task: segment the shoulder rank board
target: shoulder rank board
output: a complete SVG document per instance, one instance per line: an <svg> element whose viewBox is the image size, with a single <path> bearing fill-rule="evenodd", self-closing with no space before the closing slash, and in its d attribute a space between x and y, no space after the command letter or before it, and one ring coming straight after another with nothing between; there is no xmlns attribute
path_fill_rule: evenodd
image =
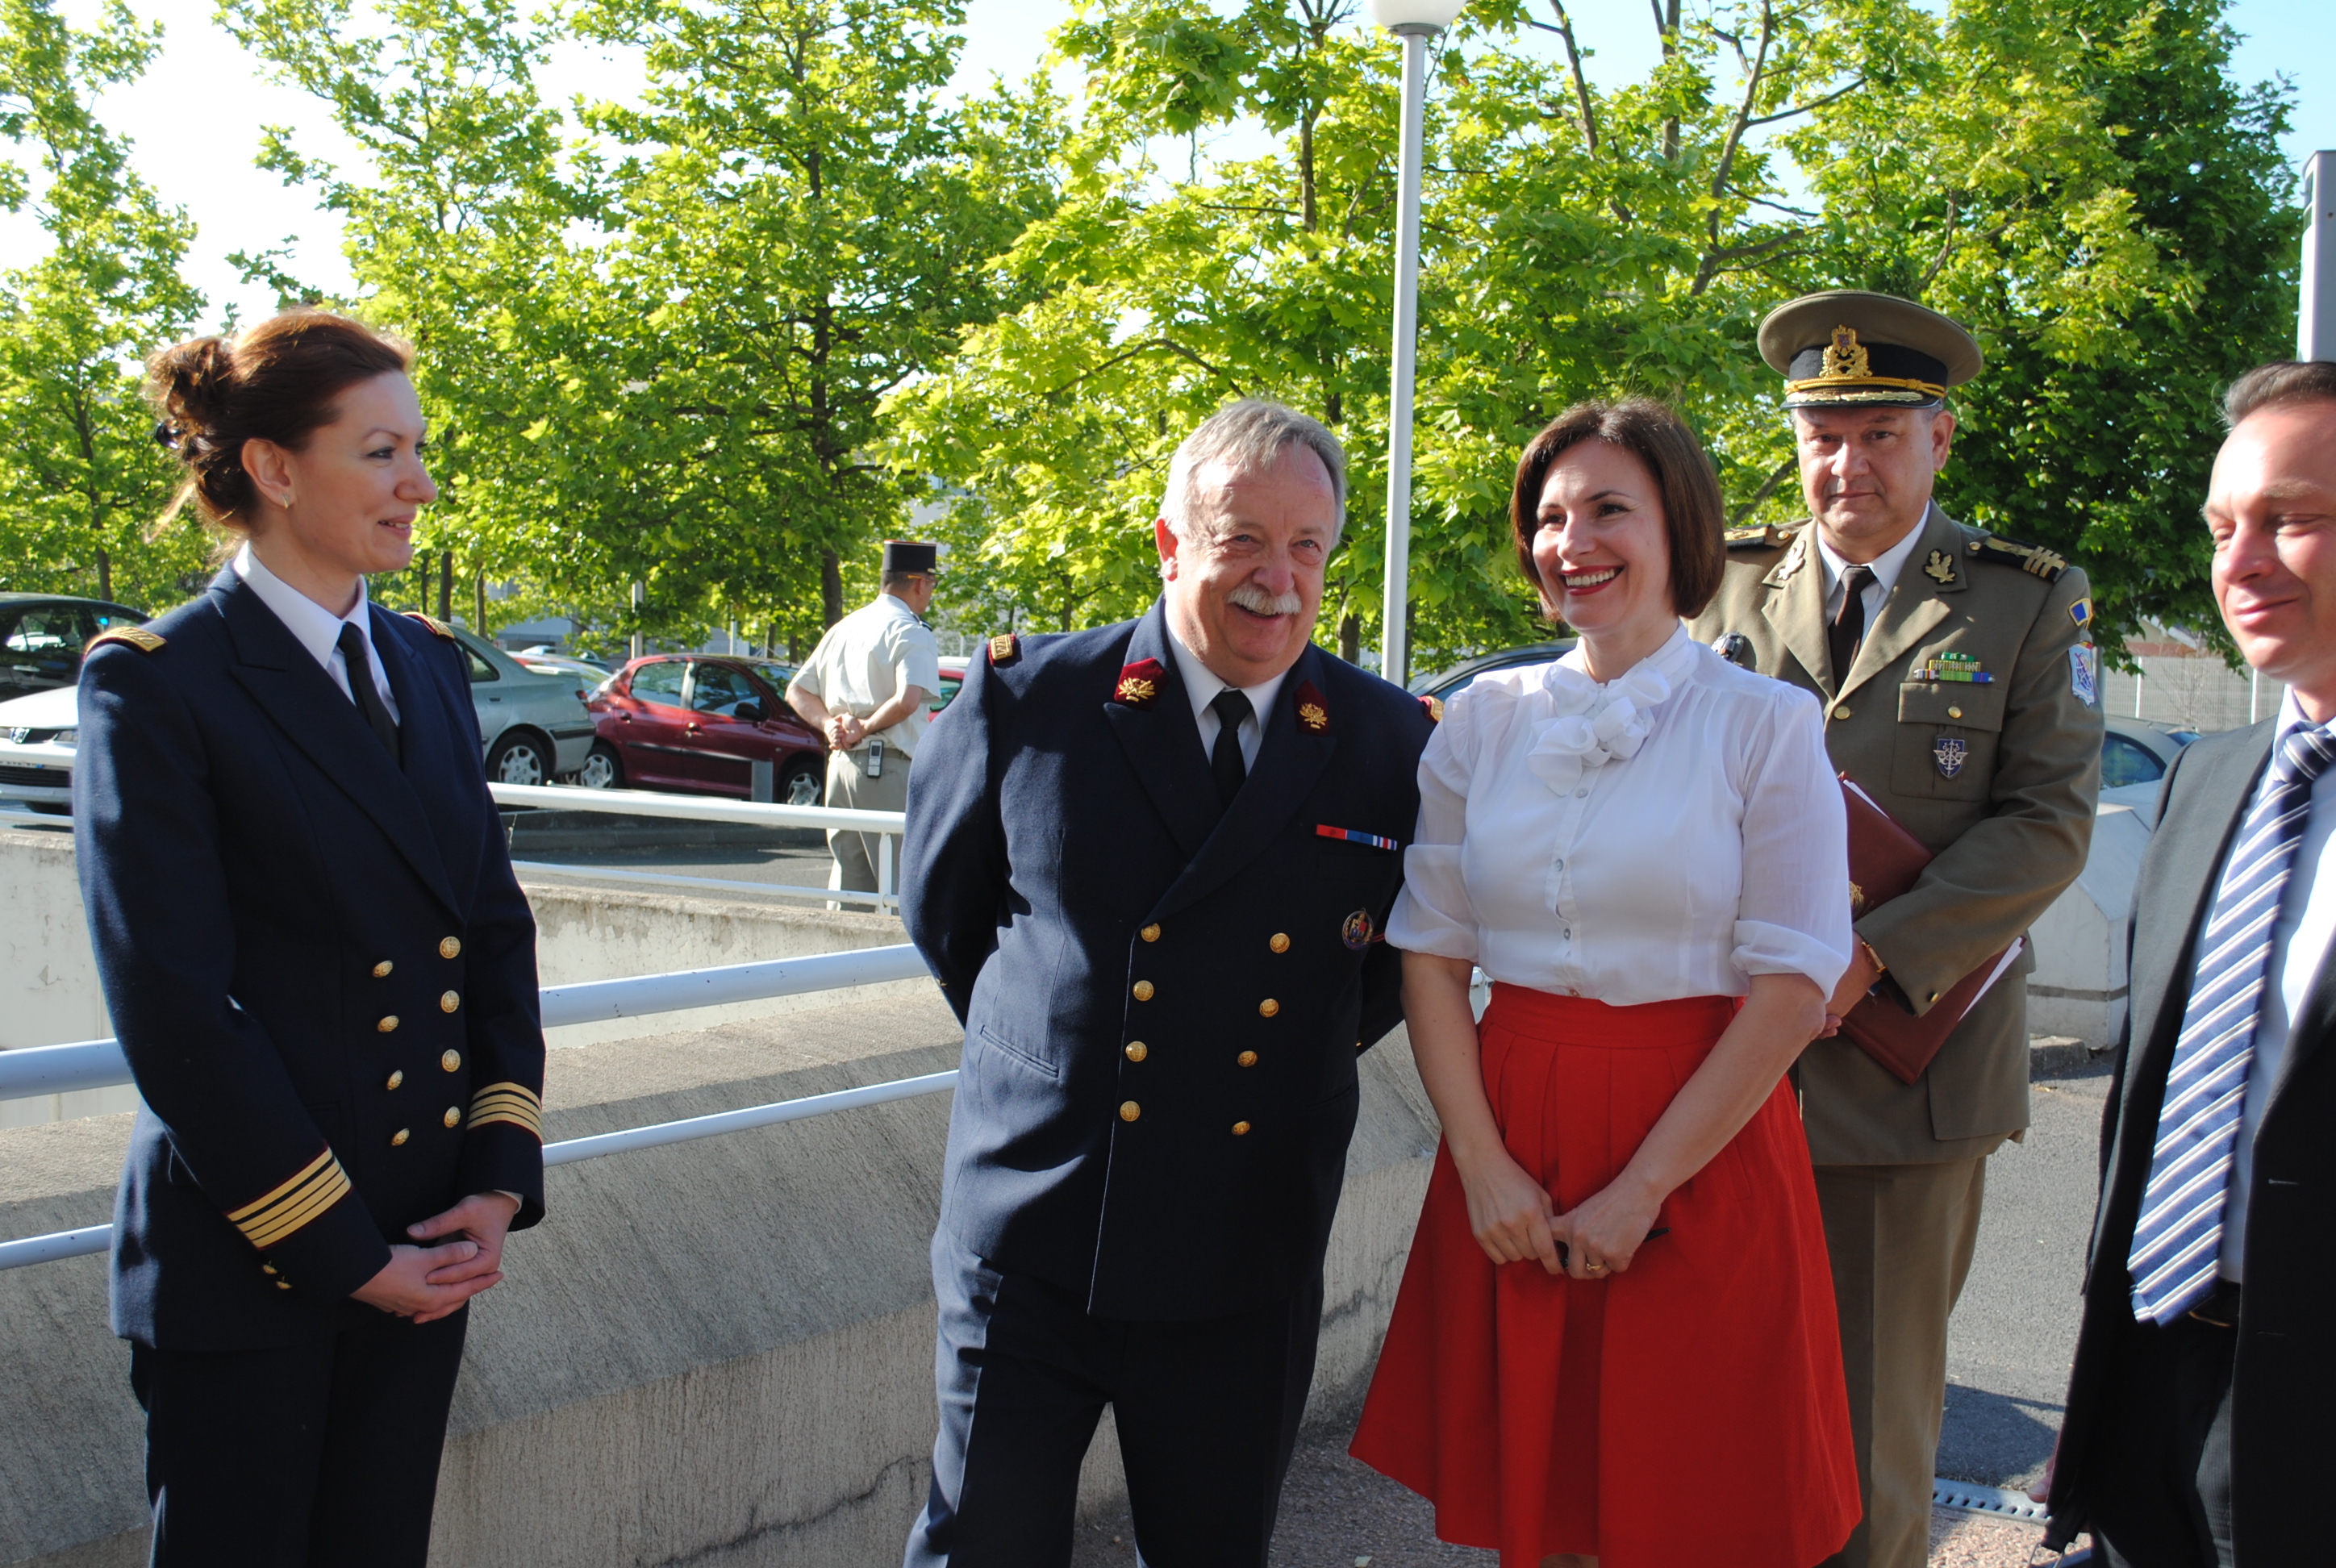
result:
<svg viewBox="0 0 2336 1568"><path fill-rule="evenodd" d="M1781 548L1790 538L1785 531L1770 525L1725 530L1724 541L1727 549Z"/></svg>
<svg viewBox="0 0 2336 1568"><path fill-rule="evenodd" d="M1970 543L1967 550L1973 557L2019 568L2049 582L2056 582L2068 567L2066 558L2050 550L1991 536L1985 536Z"/></svg>
<svg viewBox="0 0 2336 1568"><path fill-rule="evenodd" d="M131 647L142 653L150 654L164 647L166 639L161 636L142 628L122 627L108 629L91 638L84 648L84 655L105 644L117 643Z"/></svg>
<svg viewBox="0 0 2336 1568"><path fill-rule="evenodd" d="M1445 705L1441 699L1432 695L1422 695L1417 699L1432 723L1439 723L1443 720Z"/></svg>
<svg viewBox="0 0 2336 1568"><path fill-rule="evenodd" d="M436 637L450 641L455 640L451 627L426 614L419 611L408 611L407 616L423 626Z"/></svg>
<svg viewBox="0 0 2336 1568"><path fill-rule="evenodd" d="M1018 636L1011 633L994 635L988 641L988 651L989 662L993 667L1007 667L1018 660L1020 651Z"/></svg>

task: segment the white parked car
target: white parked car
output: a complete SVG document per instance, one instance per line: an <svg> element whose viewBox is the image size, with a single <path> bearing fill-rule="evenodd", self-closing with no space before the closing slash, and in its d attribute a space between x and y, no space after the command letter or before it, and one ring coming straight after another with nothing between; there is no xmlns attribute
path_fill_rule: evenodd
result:
<svg viewBox="0 0 2336 1568"><path fill-rule="evenodd" d="M77 691L73 686L63 686L0 702L0 801L23 803L37 812L52 814L69 813L77 718Z"/></svg>

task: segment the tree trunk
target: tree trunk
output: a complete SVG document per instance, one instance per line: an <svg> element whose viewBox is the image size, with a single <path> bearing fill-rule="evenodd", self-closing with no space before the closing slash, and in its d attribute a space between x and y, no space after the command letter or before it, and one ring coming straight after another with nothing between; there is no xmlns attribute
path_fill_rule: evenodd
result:
<svg viewBox="0 0 2336 1568"><path fill-rule="evenodd" d="M452 620L451 599L453 574L453 555L451 550L442 551L437 601L437 618L443 622Z"/></svg>
<svg viewBox="0 0 2336 1568"><path fill-rule="evenodd" d="M842 618L842 589L838 554L832 549L822 549L822 585L823 626L832 627Z"/></svg>
<svg viewBox="0 0 2336 1568"><path fill-rule="evenodd" d="M98 570L98 598L110 603L113 599L110 553L101 546L96 552L96 560Z"/></svg>
<svg viewBox="0 0 2336 1568"><path fill-rule="evenodd" d="M479 638L485 638L491 636L487 621L487 593L483 571L474 574L473 588L474 609L474 624L472 629Z"/></svg>
<svg viewBox="0 0 2336 1568"><path fill-rule="evenodd" d="M1359 642L1360 622L1358 616L1350 611L1341 617L1338 625L1338 656L1344 661L1353 665L1359 665L1361 661Z"/></svg>

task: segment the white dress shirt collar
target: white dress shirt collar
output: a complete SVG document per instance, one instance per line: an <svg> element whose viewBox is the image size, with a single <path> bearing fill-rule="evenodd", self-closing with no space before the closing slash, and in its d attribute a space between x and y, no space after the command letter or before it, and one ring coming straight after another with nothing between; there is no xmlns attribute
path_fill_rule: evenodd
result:
<svg viewBox="0 0 2336 1568"><path fill-rule="evenodd" d="M1875 560L1866 563L1875 580L1868 590L1869 596L1878 592L1885 600L1927 529L1932 508L1927 508L1922 517L1903 538ZM1825 541L1820 525L1812 522L1810 528L1825 573L1828 607L1832 606L1844 572L1851 564ZM1877 602L1869 597L1869 605Z"/></svg>
<svg viewBox="0 0 2336 1568"><path fill-rule="evenodd" d="M337 642L343 625L355 626L367 648L367 662L376 688L394 720L401 717L390 684L370 635L367 593L364 579L359 577L356 600L346 616L337 616L282 579L259 561L248 541L232 559L231 568L344 692L355 701Z"/></svg>
<svg viewBox="0 0 2336 1568"><path fill-rule="evenodd" d="M1191 703L1204 752L1212 751L1222 722L1210 705L1230 685L1209 669L1197 655L1186 647L1175 630L1172 616L1163 615L1168 643ZM1263 723L1289 674L1285 672L1241 689L1251 701L1253 717L1242 723L1239 737L1246 765L1253 768L1261 742Z"/></svg>

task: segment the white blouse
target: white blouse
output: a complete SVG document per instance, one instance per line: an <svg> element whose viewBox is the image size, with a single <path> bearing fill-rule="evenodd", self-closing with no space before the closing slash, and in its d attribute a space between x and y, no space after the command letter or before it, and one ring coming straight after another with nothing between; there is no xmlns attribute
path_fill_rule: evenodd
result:
<svg viewBox="0 0 2336 1568"><path fill-rule="evenodd" d="M1486 673L1452 698L1418 767L1422 810L1387 940L1399 949L1472 961L1496 980L1621 1006L1699 996L1748 994L1750 975L1799 972L1829 995L1848 966L1852 940L1845 810L1824 744L1820 707L1810 693L1730 665L1680 628L1660 649L1603 687L1585 673L1580 648L1553 664Z"/></svg>

